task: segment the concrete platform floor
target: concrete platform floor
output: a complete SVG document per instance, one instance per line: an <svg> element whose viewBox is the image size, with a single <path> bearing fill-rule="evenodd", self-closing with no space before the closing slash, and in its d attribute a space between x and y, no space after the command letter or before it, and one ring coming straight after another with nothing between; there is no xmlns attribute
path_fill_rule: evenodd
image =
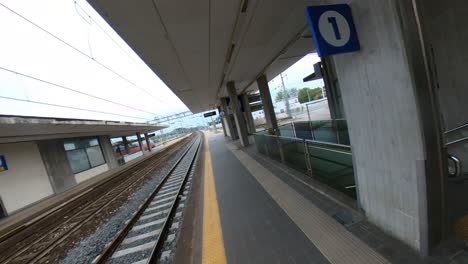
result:
<svg viewBox="0 0 468 264"><path fill-rule="evenodd" d="M189 203L188 212L183 224L175 259L176 263L347 263L391 263L389 260L360 239L298 191L257 161L244 150L240 149L234 144L227 142L221 133L216 134L205 132L204 161L202 175L195 182Z"/></svg>

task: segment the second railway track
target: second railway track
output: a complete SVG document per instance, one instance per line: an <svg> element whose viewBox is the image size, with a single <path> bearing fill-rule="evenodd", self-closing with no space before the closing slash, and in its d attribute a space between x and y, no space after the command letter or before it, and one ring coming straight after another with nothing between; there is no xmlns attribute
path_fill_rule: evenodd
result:
<svg viewBox="0 0 468 264"><path fill-rule="evenodd" d="M75 232L79 232L80 227L94 216L98 214L125 192L144 182L148 175L158 167L164 159L175 153L175 148L163 156L164 158L160 160L151 158L138 166L139 168L130 173L126 173L127 178L120 181L109 191L85 205L79 206L76 208L68 209L73 213L64 213L65 217L50 220L59 224L52 224L48 231L41 232L39 227L37 231L33 227L19 232L19 237L26 237L15 244L9 251L2 251L3 258L0 263L41 263L44 257L50 253L62 242L69 236ZM191 145L185 150L184 157L192 147L198 139L193 139ZM104 187L100 184L96 189ZM60 209L66 211L67 207ZM11 252L5 256L6 252Z"/></svg>

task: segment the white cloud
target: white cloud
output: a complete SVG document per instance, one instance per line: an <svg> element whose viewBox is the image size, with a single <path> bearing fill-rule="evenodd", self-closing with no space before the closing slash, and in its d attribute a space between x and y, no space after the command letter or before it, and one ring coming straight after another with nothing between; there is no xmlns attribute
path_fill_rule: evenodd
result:
<svg viewBox="0 0 468 264"><path fill-rule="evenodd" d="M5 0L0 3L0 34L2 38L0 45L0 85L0 96L25 100L35 101L75 108L91 109L95 112L32 103L0 98L0 114L39 116L45 116L133 121L143 121L154 117L153 113L162 115L187 110L185 106L168 88L84 0L44 0L40 1L30 0ZM139 111L70 91L63 87L86 93L145 111ZM56 86L13 73L6 70L22 73L58 85ZM24 17L51 33L45 32L24 19ZM109 112L117 115L106 114L98 112ZM57 36L60 40L51 35Z"/></svg>

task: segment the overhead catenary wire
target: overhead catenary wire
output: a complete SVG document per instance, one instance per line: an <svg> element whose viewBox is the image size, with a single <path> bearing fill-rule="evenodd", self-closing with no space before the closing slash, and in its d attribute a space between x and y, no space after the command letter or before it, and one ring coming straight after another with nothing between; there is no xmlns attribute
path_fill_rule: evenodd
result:
<svg viewBox="0 0 468 264"><path fill-rule="evenodd" d="M88 15L90 20L90 21L94 22L94 26L95 25L113 42L131 61L137 66L139 66L139 63L132 57L128 51L127 51L107 32L92 16ZM77 7L78 7L85 12L87 11L76 1L74 0L73 1Z"/></svg>
<svg viewBox="0 0 468 264"><path fill-rule="evenodd" d="M4 99L18 101L31 103L50 106L57 107L65 108L90 112L105 114L116 116L131 118L148 121L152 120L150 119L133 116L118 114L110 112L89 109L77 107L69 106L44 102L26 99L17 98L5 96L0 95L0 99Z"/></svg>
<svg viewBox="0 0 468 264"><path fill-rule="evenodd" d="M155 113L151 112L134 107L130 106L117 102L101 97L97 96L84 92L71 88L58 84L45 80L23 73L22 73L0 66L0 70L2 70L25 77L31 79L41 82L66 90L79 94L83 95L100 100L130 109L149 114L154 115L158 115Z"/></svg>
<svg viewBox="0 0 468 264"><path fill-rule="evenodd" d="M146 66L145 70L150 69L148 70L152 71L141 59L141 58L136 55L140 60L138 61L120 44L119 43L105 28L95 19L90 15L88 13L88 18L89 18L91 23L92 21L94 26L95 24L113 43L131 60L136 67L141 67L141 65L145 65ZM87 12L76 0L72 0L78 8L80 8L83 12ZM162 102L158 97L151 96L155 99L159 101L158 102L165 104L166 103ZM146 91L146 89L140 88L142 89ZM87 0L82 0L85 1Z"/></svg>
<svg viewBox="0 0 468 264"><path fill-rule="evenodd" d="M159 101L159 99L155 96L150 93L146 90L140 87L133 82L123 76L109 67L97 60L93 58L93 57L77 48L59 37L55 35L46 29L40 26L31 20L22 15L9 7L2 3L0 3L0 6L4 7L5 9L19 17L52 37L75 51L88 58L107 70L111 72L120 78L127 82L131 84L136 88L142 91Z"/></svg>

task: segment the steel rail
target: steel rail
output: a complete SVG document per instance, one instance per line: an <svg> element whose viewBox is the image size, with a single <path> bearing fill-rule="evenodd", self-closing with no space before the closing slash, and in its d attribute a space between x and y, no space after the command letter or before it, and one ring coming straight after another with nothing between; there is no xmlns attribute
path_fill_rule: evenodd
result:
<svg viewBox="0 0 468 264"><path fill-rule="evenodd" d="M112 255L118 247L127 236L130 231L134 225L140 218L149 206L165 184L172 174L177 167L186 156L195 143L194 141L192 144L176 162L155 189L148 197L145 201L120 232L116 236L105 248L102 252L93 262L95 264L101 264L106 262ZM189 173L192 167L190 167L187 173L181 186L185 185L186 177ZM158 239L164 234L161 232ZM177 198L180 194L180 189L177 196ZM195 159L196 155L192 158Z"/></svg>
<svg viewBox="0 0 468 264"><path fill-rule="evenodd" d="M201 148L202 140L203 139L200 135L200 141L197 147L196 153L195 153L193 158L187 171L183 181L179 188L176 198L173 203L171 207L170 211L162 227L162 230L157 239L157 241L154 246L148 259L147 264L156 263L162 249L165 241L164 239L169 231L169 225L174 216L182 194L188 178L193 168L194 164L198 159L199 153Z"/></svg>
<svg viewBox="0 0 468 264"><path fill-rule="evenodd" d="M117 184L116 186L108 191L93 202L88 204L59 225L55 227L50 231L42 235L28 246L21 249L2 261L2 263L9 263L22 256L22 254L32 248L34 244L46 238L50 235L60 230L61 227L73 222L77 218L95 205L102 199L105 199L105 196L123 187L124 188L114 195L109 199L96 209L92 213L69 230L68 230L46 247L38 252L33 256L30 259L28 263L33 263L46 255L61 242L67 238L73 233L86 223L86 221L90 219L103 210L108 205L120 197L121 194L138 184L154 169L162 163L162 158L153 165L149 164L145 167L138 170L138 174L134 173L133 175L138 175L136 180L134 177L130 177ZM134 168L144 162L152 159L150 158L132 167ZM168 153L163 158L172 155ZM125 171L118 174L122 174L130 169L126 169ZM132 183L127 186L122 187L130 182ZM186 151L190 149L190 144Z"/></svg>
<svg viewBox="0 0 468 264"><path fill-rule="evenodd" d="M3 234L0 234L0 243L4 242L7 239L23 230L28 227L31 226L40 221L62 209L65 206L81 198L88 193L109 183L130 170L140 165L143 165L148 159L155 158L155 156L150 156L149 158L136 163L132 164L118 172L114 177L110 177L90 187L82 193L74 197L67 201L60 204L54 205L47 211L45 213L41 214L29 221L16 227L15 227ZM158 158L164 158L172 154L172 153L161 153L164 155ZM170 147L166 147L165 150Z"/></svg>

